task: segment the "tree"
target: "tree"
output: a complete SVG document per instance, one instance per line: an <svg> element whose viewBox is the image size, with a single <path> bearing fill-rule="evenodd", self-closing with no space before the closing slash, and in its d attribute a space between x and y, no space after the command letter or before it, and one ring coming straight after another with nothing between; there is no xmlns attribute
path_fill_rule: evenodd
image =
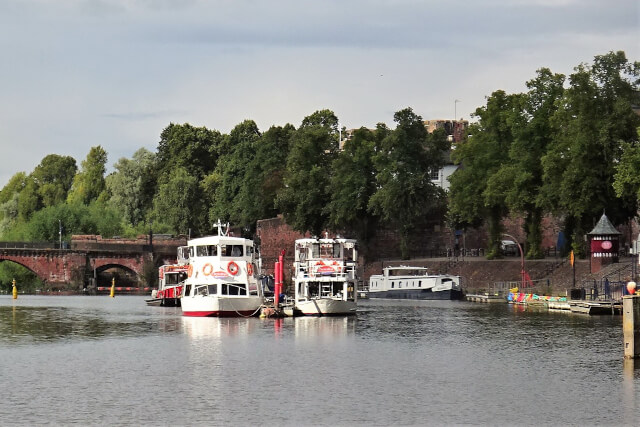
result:
<svg viewBox="0 0 640 427"><path fill-rule="evenodd" d="M555 129L553 145L542 159L544 173L541 194L541 202L554 212L565 215L565 227L573 242L573 247L579 255L585 252L582 238L604 211L614 224L620 224L635 216L637 209L637 200L625 200L617 197L613 185L616 166L620 160L625 142L636 146L638 139L637 130L640 119L633 111L632 106L638 103L638 85L640 74L640 63L629 64L623 52L611 52L605 55L595 57L593 65L580 64L569 77L569 85L552 119Z"/></svg>
<svg viewBox="0 0 640 427"><path fill-rule="evenodd" d="M223 143L222 135L217 131L210 130L204 127L195 127L187 123L180 125L172 123L161 132L161 138L158 144L157 153L157 166L158 176L171 174L176 168L185 168L191 176L201 179L213 171L217 163L218 154Z"/></svg>
<svg viewBox="0 0 640 427"><path fill-rule="evenodd" d="M379 216L394 228L400 234L402 257L406 259L409 255L409 239L425 216L433 213L442 205L444 194L431 180L431 172L442 167L448 147L446 137L442 131L429 135L421 117L415 114L410 107L394 114L394 120L397 124L396 129L389 133L381 142L380 150L374 155L373 160L377 175L377 189L370 199L368 207L372 213Z"/></svg>
<svg viewBox="0 0 640 427"><path fill-rule="evenodd" d="M38 187L38 194L44 207L53 206L65 201L71 188L74 177L77 171L76 160L69 156L62 156L55 154L51 154L44 157L40 163L34 170L31 175Z"/></svg>
<svg viewBox="0 0 640 427"><path fill-rule="evenodd" d="M273 126L265 132L261 136L255 143L255 155L246 166L243 180L236 204L240 217L240 223L254 228L258 219L275 217L279 213L275 206L276 195L282 188L286 161L289 150L289 142L295 129L293 125L288 124L283 127Z"/></svg>
<svg viewBox="0 0 640 427"><path fill-rule="evenodd" d="M229 221L235 225L245 228L254 228L250 218L243 212L243 207L254 202L253 192L248 188L244 184L250 165L255 157L255 154L261 135L255 122L251 120L246 120L236 126L225 140L225 151L221 153L215 172L219 179L214 191L209 217L210 225L216 223L218 219Z"/></svg>
<svg viewBox="0 0 640 427"><path fill-rule="evenodd" d="M390 132L383 124L379 124L377 132L372 131L363 127L355 131L352 138L345 142L343 149L337 156L332 165L332 171L329 187L331 199L326 208L329 218L329 226L334 230L339 231L354 232L359 241L366 244L375 232L378 217L370 213L368 207L370 199L376 190L376 173L373 162L373 158L377 144L377 135L382 139Z"/></svg>
<svg viewBox="0 0 640 427"><path fill-rule="evenodd" d="M542 183L543 173L541 159L547 151L551 143L554 131L550 121L563 94L564 75L560 74L552 74L549 69L543 68L537 71L537 77L527 82L528 93L515 95L510 122L514 139L509 151L509 159L490 180L489 187L496 183L494 190L504 194L507 207L512 214L524 216L524 226L527 239L526 249L528 258L540 258L544 256L542 248L542 230L541 225L544 209L538 199L538 193Z"/></svg>
<svg viewBox="0 0 640 427"><path fill-rule="evenodd" d="M309 231L315 235L320 235L327 225L328 217L325 207L330 203L331 196L327 190L331 175L331 164L338 150L338 119L331 110L320 110L304 118L300 127L293 133L289 153L287 159L284 186L278 193L276 204L283 214L285 220L293 229L303 233Z"/></svg>
<svg viewBox="0 0 640 427"><path fill-rule="evenodd" d="M80 171L74 176L72 187L68 197L68 202L73 203L81 203L87 205L93 201L98 199L101 194L106 188L104 175L106 171L107 153L101 146L91 147L86 159L82 162Z"/></svg>
<svg viewBox="0 0 640 427"><path fill-rule="evenodd" d="M459 144L453 152L452 157L461 167L450 178L449 216L455 228L461 228L478 225L484 221L488 223L490 251L488 257L500 256L499 243L501 239L502 231L501 219L508 213L505 190L508 185L506 171L499 172L502 166L509 163L509 150L514 139L512 131L511 121L514 115L514 110L518 111L518 97L500 90L494 92L487 100L486 106L476 109L474 116L478 118L478 122L469 128L470 137L466 142Z"/></svg>
<svg viewBox="0 0 640 427"><path fill-rule="evenodd" d="M197 178L189 174L185 168L180 167L174 170L173 174L164 177L159 186L159 190L154 199L154 203L153 218L155 225L167 225L174 234L189 234L190 230L197 234L204 226L202 220L201 209L202 205Z"/></svg>
<svg viewBox="0 0 640 427"><path fill-rule="evenodd" d="M134 153L132 159L121 158L114 165L115 172L106 178L106 186L111 194L109 204L113 207L120 209L125 221L135 227L139 224L145 222L147 214L152 210L157 179L155 168L155 155L146 149L142 148Z"/></svg>

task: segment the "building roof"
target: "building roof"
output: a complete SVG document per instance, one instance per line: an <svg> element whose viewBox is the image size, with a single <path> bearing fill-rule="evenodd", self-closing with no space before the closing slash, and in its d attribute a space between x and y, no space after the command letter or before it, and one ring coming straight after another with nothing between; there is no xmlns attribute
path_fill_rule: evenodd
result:
<svg viewBox="0 0 640 427"><path fill-rule="evenodd" d="M593 229L593 230L586 234L590 235L617 235L621 234L612 224L604 213L603 214L599 221Z"/></svg>

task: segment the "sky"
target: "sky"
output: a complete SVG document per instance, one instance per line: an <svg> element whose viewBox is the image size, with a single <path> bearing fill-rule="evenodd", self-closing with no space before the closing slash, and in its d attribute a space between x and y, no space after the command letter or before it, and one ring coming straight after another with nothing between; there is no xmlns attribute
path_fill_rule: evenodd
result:
<svg viewBox="0 0 640 427"><path fill-rule="evenodd" d="M393 113L410 106L422 119L467 119L496 89L512 93L525 92L527 83L542 66L568 76L579 63L592 63L595 56L622 49L630 61L640 61L640 0L144 0L0 0L0 189L18 172L30 173L48 153L75 157L79 168L92 146L102 145L108 155L108 170L120 157L130 158L140 147L155 152L163 129L171 123L187 123L226 133L246 119L254 120L262 131L290 123L298 128L303 118L322 108L332 110L345 128L373 127L381 121L394 128Z"/></svg>

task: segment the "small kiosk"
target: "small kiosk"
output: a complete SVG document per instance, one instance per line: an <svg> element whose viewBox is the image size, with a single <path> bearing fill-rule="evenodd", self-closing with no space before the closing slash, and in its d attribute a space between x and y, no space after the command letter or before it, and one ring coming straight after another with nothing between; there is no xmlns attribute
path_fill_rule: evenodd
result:
<svg viewBox="0 0 640 427"><path fill-rule="evenodd" d="M613 263L617 263L619 254L619 238L621 233L613 226L604 213L596 225L588 234L590 239L591 265L591 273L597 273L603 268Z"/></svg>

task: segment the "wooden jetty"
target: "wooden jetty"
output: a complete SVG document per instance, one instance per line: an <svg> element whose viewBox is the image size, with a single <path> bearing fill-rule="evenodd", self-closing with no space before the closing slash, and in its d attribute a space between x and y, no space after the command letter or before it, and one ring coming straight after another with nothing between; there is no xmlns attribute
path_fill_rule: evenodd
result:
<svg viewBox="0 0 640 427"><path fill-rule="evenodd" d="M593 315L608 314L622 314L622 303L613 301L596 301L574 300L569 300L568 302L571 312Z"/></svg>
<svg viewBox="0 0 640 427"><path fill-rule="evenodd" d="M506 302L505 298L499 295L495 294L484 293L482 294L470 294L464 295L467 301L487 303Z"/></svg>

